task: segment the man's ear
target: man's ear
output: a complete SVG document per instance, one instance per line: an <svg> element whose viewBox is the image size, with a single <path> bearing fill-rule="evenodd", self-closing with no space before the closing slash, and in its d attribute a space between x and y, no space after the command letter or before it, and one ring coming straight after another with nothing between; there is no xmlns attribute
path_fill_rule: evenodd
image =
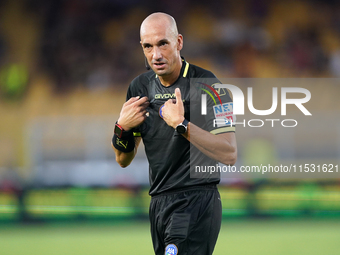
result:
<svg viewBox="0 0 340 255"><path fill-rule="evenodd" d="M178 34L177 39L177 50L179 50L180 51L183 47L183 36L180 34Z"/></svg>

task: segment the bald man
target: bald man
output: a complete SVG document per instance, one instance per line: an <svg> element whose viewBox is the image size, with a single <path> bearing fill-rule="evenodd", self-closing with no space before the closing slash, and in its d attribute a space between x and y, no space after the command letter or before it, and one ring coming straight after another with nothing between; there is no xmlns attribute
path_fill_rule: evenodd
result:
<svg viewBox="0 0 340 255"><path fill-rule="evenodd" d="M116 160L122 168L128 166L135 157L139 143L143 139L149 166L151 203L150 204L150 214L151 232L155 255L207 255L212 254L216 243L220 228L222 211L220 196L216 186L220 180L219 175L197 178L191 178L190 173L193 163L215 165L219 162L228 165L233 165L237 157L237 150L234 125L213 127L212 122L215 117L213 111L215 99L209 100L208 105L209 111L207 115L198 117L197 123L193 123L193 116L190 120L190 107L194 107L190 93L191 82L195 79L201 79L198 83L213 89L210 85L219 82L213 73L194 65L190 64L181 57L180 52L183 46L183 36L178 33L176 23L173 17L164 13L153 13L142 22L140 30L141 45L146 59L151 70L138 76L131 82L127 94L127 100L123 105L119 118L115 125L112 143L116 156ZM227 91L218 97L224 108L229 106L232 101ZM198 89L199 93L205 93L206 89Z"/></svg>

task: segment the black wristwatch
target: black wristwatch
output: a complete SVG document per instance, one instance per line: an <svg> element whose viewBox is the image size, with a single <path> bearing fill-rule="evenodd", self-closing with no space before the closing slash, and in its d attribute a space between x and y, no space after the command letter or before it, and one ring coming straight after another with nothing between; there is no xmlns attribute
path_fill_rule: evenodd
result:
<svg viewBox="0 0 340 255"><path fill-rule="evenodd" d="M183 134L187 132L187 127L189 122L187 121L189 120L184 119L184 121L178 125L177 126L175 130L178 132L176 133Z"/></svg>
<svg viewBox="0 0 340 255"><path fill-rule="evenodd" d="M121 138L126 136L130 134L132 132L130 131L125 131L116 121L114 129L114 134L117 135L118 138Z"/></svg>

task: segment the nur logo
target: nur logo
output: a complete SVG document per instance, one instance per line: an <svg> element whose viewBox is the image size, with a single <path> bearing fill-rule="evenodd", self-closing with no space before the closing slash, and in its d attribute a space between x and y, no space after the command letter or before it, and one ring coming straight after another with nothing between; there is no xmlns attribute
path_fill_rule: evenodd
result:
<svg viewBox="0 0 340 255"><path fill-rule="evenodd" d="M227 89L233 94L233 102L222 104L220 97L214 88L204 83L200 83L211 90L218 98L220 102L219 106L211 92L204 88L199 88L207 93L201 95L201 115L207 115L207 94L212 98L215 104L213 107L215 118L213 125L221 126L228 125L243 124L244 128L246 125L246 121L244 118L243 122L236 122L235 115L244 115L244 108L245 100L243 92L237 86L229 84L215 84L215 89ZM303 104L308 102L311 98L311 94L310 91L304 88L294 87L281 87L281 116L287 115L287 105L294 105L306 116L310 116L312 115ZM265 110L259 110L254 108L253 101L253 91L251 87L247 87L248 96L247 104L249 111L253 114L259 116L267 116L274 113L278 106L278 87L272 87L272 104L270 108ZM247 121L249 127L262 127L265 122L271 122L271 126L274 127L274 122L281 122L282 127L295 127L299 123L294 119L264 119L266 120L258 119L251 119ZM287 98L288 93L299 93L305 96L301 98ZM294 123L287 126L287 122ZM254 126L253 122L260 123Z"/></svg>

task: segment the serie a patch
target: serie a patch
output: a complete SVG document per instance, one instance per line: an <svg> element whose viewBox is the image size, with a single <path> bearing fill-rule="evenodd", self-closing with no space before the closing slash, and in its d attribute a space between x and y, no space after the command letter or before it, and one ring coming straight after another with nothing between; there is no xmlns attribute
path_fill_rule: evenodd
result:
<svg viewBox="0 0 340 255"><path fill-rule="evenodd" d="M233 114L233 103L231 102L229 103L225 103L221 105L217 105L213 106L213 110L216 121L217 119L216 123L217 127L226 126L230 126L231 122L235 122L236 120L234 115Z"/></svg>
<svg viewBox="0 0 340 255"><path fill-rule="evenodd" d="M173 244L170 244L166 246L165 251L165 255L176 255L178 254L178 250L177 246Z"/></svg>
<svg viewBox="0 0 340 255"><path fill-rule="evenodd" d="M159 115L163 120L163 115L162 108L164 107L164 103L161 107L160 105L159 111Z"/></svg>

